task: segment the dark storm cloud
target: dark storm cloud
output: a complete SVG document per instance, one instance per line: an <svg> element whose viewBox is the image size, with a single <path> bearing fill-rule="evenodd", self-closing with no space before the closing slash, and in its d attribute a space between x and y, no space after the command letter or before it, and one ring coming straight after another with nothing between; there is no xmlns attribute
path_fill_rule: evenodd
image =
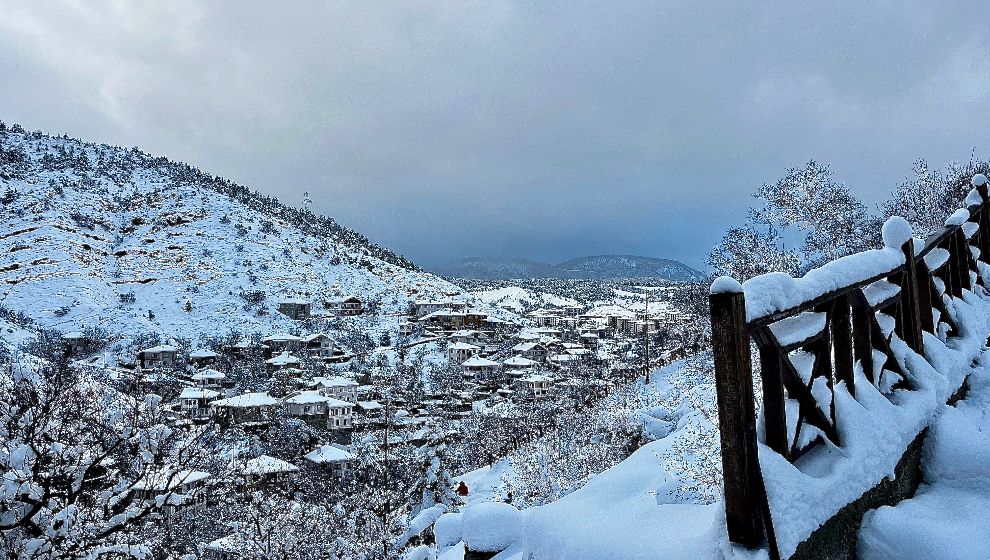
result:
<svg viewBox="0 0 990 560"><path fill-rule="evenodd" d="M616 252L680 258L696 266L727 224L738 222L754 188L813 157L828 164L864 198L875 203L924 155L936 165L986 152L990 107L990 65L984 28L990 8L983 3L879 3L849 8L849 4L649 2L528 3L496 2L295 3L275 10L258 3L6 2L0 9L0 119L166 154L297 203L308 190L318 209L421 262L437 263L468 255L519 255L556 261L583 254Z"/></svg>

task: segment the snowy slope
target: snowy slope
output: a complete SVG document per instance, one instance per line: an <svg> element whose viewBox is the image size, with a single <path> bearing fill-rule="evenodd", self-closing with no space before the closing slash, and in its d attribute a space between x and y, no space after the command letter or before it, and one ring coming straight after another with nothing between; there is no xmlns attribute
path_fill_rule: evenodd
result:
<svg viewBox="0 0 990 560"><path fill-rule="evenodd" d="M322 307L316 303L341 295L356 295L379 306L378 315L388 316L405 310L411 300L459 292L458 287L414 267L411 263L324 217L286 206L273 199L187 166L131 150L24 132L11 126L0 133L0 305L23 312L44 326L69 331L96 325L114 334L153 331L190 337L239 331L284 330L293 322L275 312L279 299L293 296L314 300L314 312ZM261 304L250 304L240 294L265 294Z"/></svg>

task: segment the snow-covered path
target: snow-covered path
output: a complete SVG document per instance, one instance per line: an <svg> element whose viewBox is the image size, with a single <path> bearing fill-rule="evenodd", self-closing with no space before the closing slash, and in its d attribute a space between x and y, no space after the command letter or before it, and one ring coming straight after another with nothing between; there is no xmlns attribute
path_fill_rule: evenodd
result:
<svg viewBox="0 0 990 560"><path fill-rule="evenodd" d="M895 558L904 560L942 558L965 559L990 559L990 423L990 349L980 356L980 365L969 378L970 390L967 397L952 407L946 407L931 427L926 443L923 465L925 481L914 498L902 502L893 507L882 507L866 515L860 534L859 557L868 560L875 560Z"/></svg>

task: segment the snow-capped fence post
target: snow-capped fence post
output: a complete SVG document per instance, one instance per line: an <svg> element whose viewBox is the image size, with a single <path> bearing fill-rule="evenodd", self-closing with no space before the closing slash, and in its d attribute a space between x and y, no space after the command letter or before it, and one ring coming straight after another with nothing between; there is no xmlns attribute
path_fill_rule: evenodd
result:
<svg viewBox="0 0 990 560"><path fill-rule="evenodd" d="M749 337L745 307L745 300L741 285L731 278L723 277L712 283L710 297L710 304L714 361L724 485L724 502L729 541L749 547L760 546L764 541L762 517L763 488L759 465Z"/></svg>
<svg viewBox="0 0 990 560"><path fill-rule="evenodd" d="M897 316L898 333L908 346L919 354L924 355L924 342L922 332L922 326L918 292L920 286L917 272L913 238L902 244L902 251L905 256L905 269L900 294L901 299L899 312ZM965 271L968 279L968 264ZM965 244L963 248L969 248Z"/></svg>

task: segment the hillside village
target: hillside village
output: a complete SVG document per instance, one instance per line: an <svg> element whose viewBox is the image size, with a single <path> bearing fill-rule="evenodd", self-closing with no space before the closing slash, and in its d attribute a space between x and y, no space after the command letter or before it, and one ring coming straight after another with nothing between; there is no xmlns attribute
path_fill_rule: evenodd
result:
<svg viewBox="0 0 990 560"><path fill-rule="evenodd" d="M172 550L236 557L258 545L228 524L197 522L220 508L254 512L286 498L311 504L355 504L338 513L341 521L374 518L387 557L432 539L431 518L466 498L455 475L494 463L530 443L554 435L570 415L584 414L646 371L646 352L653 368L683 357L697 344L689 311L676 304L677 283L597 285L593 295L535 286L468 290L414 268L410 263L323 218L288 207L192 169L137 152L48 136L0 126L4 207L0 236L11 248L0 257L7 382L17 384L17 367L50 368L100 386L111 409L133 407L175 433L177 447L129 480L135 503L166 523ZM639 430L628 432L624 421L611 427L618 435L598 470L623 457ZM252 497L248 506L216 498L229 489ZM348 545L370 554L379 548L364 546L351 524Z"/></svg>

